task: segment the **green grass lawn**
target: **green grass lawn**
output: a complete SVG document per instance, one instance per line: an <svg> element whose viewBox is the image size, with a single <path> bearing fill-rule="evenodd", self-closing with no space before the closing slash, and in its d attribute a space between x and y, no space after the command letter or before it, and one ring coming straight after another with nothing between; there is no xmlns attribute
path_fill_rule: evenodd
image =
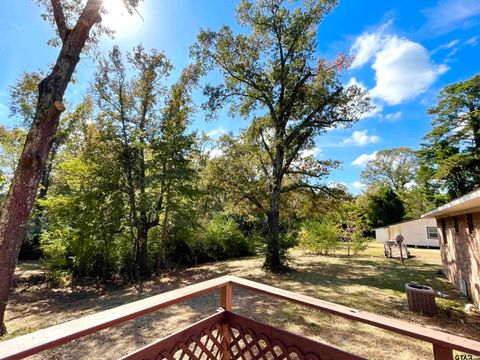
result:
<svg viewBox="0 0 480 360"><path fill-rule="evenodd" d="M397 259L388 259L383 256L383 245L374 243L361 255L353 257L309 255L300 250L291 251L291 265L295 270L284 275L267 274L261 270L262 258L256 257L214 263L170 272L150 281L125 287L61 289L51 289L43 285L27 285L25 281L18 284L8 308L7 325L12 337L122 304L127 302L226 274L235 275L340 304L437 329L457 335L480 340L480 318L462 311L467 302L439 271L441 267L439 250L429 249L410 249L414 257L403 262ZM375 359L426 359L432 356L431 345L353 321L236 288L234 292L234 310L245 315L316 339L362 356ZM158 312L71 343L41 354L36 358L82 358L116 358L187 325L201 318L219 306L218 294L210 294ZM412 281L423 283L447 294L449 298L437 298L438 314L430 316L410 311L406 306L404 284ZM32 263L19 264L18 272L19 276L37 275L40 270Z"/></svg>

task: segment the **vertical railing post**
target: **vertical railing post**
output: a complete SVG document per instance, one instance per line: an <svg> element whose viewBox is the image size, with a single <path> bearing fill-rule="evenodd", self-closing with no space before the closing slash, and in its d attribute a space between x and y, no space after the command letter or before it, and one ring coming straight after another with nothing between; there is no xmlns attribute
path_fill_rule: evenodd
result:
<svg viewBox="0 0 480 360"><path fill-rule="evenodd" d="M228 311L232 311L233 295L233 287L231 282L227 282L221 289L220 306L224 309Z"/></svg>
<svg viewBox="0 0 480 360"><path fill-rule="evenodd" d="M447 348L439 345L433 344L434 359L437 360L453 360L453 352L451 348Z"/></svg>
<svg viewBox="0 0 480 360"><path fill-rule="evenodd" d="M232 358L231 351L231 340L230 327L225 317L225 319L222 324L222 335L223 335L221 343L222 349L221 349L223 356L223 360L229 360ZM233 286L231 282L227 282L220 290L221 291L220 296L220 305L224 310L228 311L232 311L233 297Z"/></svg>

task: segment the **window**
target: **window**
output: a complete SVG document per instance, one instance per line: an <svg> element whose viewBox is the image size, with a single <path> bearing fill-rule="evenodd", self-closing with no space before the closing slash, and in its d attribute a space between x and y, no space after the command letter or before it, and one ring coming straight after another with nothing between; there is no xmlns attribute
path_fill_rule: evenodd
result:
<svg viewBox="0 0 480 360"><path fill-rule="evenodd" d="M472 234L474 230L473 215L472 213L468 213L467 215L468 229L469 234Z"/></svg>
<svg viewBox="0 0 480 360"><path fill-rule="evenodd" d="M427 238L430 239L438 239L438 229L435 227L427 227Z"/></svg>
<svg viewBox="0 0 480 360"><path fill-rule="evenodd" d="M446 224L445 219L441 219L441 223L442 233L443 243L446 244L447 244L446 228Z"/></svg>
<svg viewBox="0 0 480 360"><path fill-rule="evenodd" d="M454 222L454 229L456 234L460 233L459 232L458 217L456 216L453 218Z"/></svg>

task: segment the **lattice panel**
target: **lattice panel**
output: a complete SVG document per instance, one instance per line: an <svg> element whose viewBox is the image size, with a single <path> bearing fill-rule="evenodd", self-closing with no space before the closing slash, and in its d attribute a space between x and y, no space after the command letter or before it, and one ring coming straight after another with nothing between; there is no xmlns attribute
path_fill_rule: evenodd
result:
<svg viewBox="0 0 480 360"><path fill-rule="evenodd" d="M161 340L123 358L123 360L239 360L345 360L361 359L361 358L324 344L312 340L238 315L228 311L224 311L203 320L179 332Z"/></svg>
<svg viewBox="0 0 480 360"><path fill-rule="evenodd" d="M229 327L231 340L230 347L230 353L233 359L258 360L271 360L276 359L299 360L320 360L321 358L314 354L305 354L296 346L288 346L278 339L272 339L264 333L256 334L251 328L247 329L243 329L239 324L231 324Z"/></svg>
<svg viewBox="0 0 480 360"><path fill-rule="evenodd" d="M207 329L203 329L198 335L190 336L187 342L180 342L176 344L173 350L165 349L158 354L155 360L185 360L189 359L208 360L212 360L221 359L222 355L221 346L222 338L223 338L221 330L222 326L220 323L216 323L211 327Z"/></svg>

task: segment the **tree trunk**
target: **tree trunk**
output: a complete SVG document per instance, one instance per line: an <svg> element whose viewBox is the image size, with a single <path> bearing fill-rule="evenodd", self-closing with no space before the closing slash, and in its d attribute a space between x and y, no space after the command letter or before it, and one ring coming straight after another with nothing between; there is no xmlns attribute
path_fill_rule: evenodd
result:
<svg viewBox="0 0 480 360"><path fill-rule="evenodd" d="M280 191L276 186L273 190L271 195L270 208L268 216L269 233L268 237L266 257L264 267L269 270L276 272L281 270L283 266L282 265L280 254L280 212Z"/></svg>
<svg viewBox="0 0 480 360"><path fill-rule="evenodd" d="M283 175L283 149L277 147L275 158L273 164L273 176L274 180L271 188L270 201L270 205L268 215L269 235L268 237L266 257L263 267L270 271L277 272L283 271L285 268L281 258L280 239L280 211L281 191Z"/></svg>
<svg viewBox="0 0 480 360"><path fill-rule="evenodd" d="M30 244L31 249L29 249L30 257L32 259L37 259L41 256L40 243L40 238L42 230L43 224L43 213L44 207L39 204L38 200L44 200L47 195L50 182L50 175L52 170L53 162L58 146L59 145L53 145L48 161L48 164L43 171L40 183L40 189L37 196L37 200L35 204L35 209L33 223L33 235ZM24 247L21 251L21 254L24 250Z"/></svg>
<svg viewBox="0 0 480 360"><path fill-rule="evenodd" d="M62 102L65 91L77 64L80 59L80 54L89 36L90 30L94 24L102 21L99 12L102 2L101 0L89 0L86 5L75 27L70 31L63 32L63 44L52 72L39 85L39 95L35 115L21 155L7 196L0 212L0 324L4 323L4 315L20 248L25 234L26 226L34 204L36 192L44 170L48 155L54 141L60 115L64 109ZM4 325L0 328L5 329Z"/></svg>
<svg viewBox="0 0 480 360"><path fill-rule="evenodd" d="M171 190L171 181L168 182L167 188L167 192L165 202L165 210L163 222L162 227L162 233L160 241L159 252L157 262L157 274L162 267L163 269L166 265L166 246L168 231L167 229L170 206Z"/></svg>
<svg viewBox="0 0 480 360"><path fill-rule="evenodd" d="M138 243L136 258L136 266L140 277L146 277L150 275L150 271L148 261L148 235L149 227L147 222L141 222L137 229L137 245Z"/></svg>

